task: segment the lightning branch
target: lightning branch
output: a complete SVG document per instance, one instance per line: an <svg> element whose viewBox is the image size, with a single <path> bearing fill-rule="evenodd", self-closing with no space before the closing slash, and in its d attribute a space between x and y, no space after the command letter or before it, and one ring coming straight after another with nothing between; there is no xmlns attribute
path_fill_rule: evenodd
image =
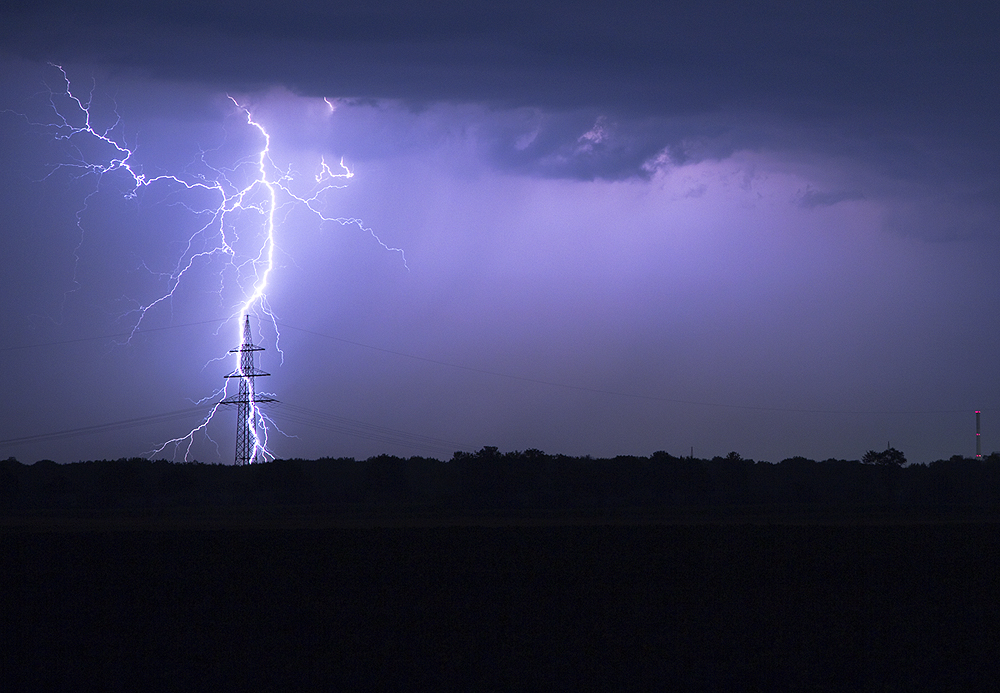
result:
<svg viewBox="0 0 1000 693"><path fill-rule="evenodd" d="M283 211L295 206L308 210L319 222L354 226L370 235L385 250L399 254L404 267L408 267L402 249L388 245L358 218L329 216L323 211L325 196L354 176L342 159L335 169L322 158L308 194L293 192L294 177L290 167L283 169L272 160L271 136L263 124L254 119L251 109L230 96L233 108L244 116L247 127L255 130L261 143L260 149L229 167L209 165L205 150L199 154L199 173L145 175L123 133L121 118L116 111L111 126L102 129L92 118L93 85L85 98L74 92L65 68L53 65L62 78L59 89L48 88L47 97L52 116L51 121L29 123L52 132L54 138L67 144L68 160L54 165L48 176L67 170L73 178L91 177L95 182L75 216L81 238L74 252L73 290L78 288L77 273L84 236L84 218L92 197L101 192L104 178L115 173L126 175L125 199L135 199L142 188L165 186L193 216L207 220L190 235L169 272L157 273L167 288L149 301L138 302L124 315L133 323L126 344L132 340L151 311L170 303L176 292L200 263L222 258L224 269L219 272L220 294L227 284L235 284L242 296L231 317L237 328L234 371L225 376L225 385L196 403L213 403L205 418L185 435L169 440L148 453L152 456L172 448L175 458L182 450L184 460L189 461L196 436L202 435L214 444L206 429L222 405L237 405L237 465L274 458L267 446L269 427L280 431L259 405L275 401L271 394L258 392L255 380L268 374L255 367L254 354L264 349L252 342L250 315L267 320L274 326L276 349L283 359L277 322L267 297L275 265L276 240ZM256 234L247 232L246 215L257 215ZM207 194L214 204L194 204ZM96 147L103 156L85 155ZM234 382L236 392L228 391Z"/></svg>

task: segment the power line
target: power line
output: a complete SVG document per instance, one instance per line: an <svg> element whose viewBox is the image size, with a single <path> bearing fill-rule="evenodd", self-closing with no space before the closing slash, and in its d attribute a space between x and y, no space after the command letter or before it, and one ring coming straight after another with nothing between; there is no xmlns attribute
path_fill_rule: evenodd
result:
<svg viewBox="0 0 1000 693"><path fill-rule="evenodd" d="M277 403L273 406L282 411L282 420L359 438L394 444L409 448L449 454L457 450L472 450L475 446L396 429L286 403ZM66 439L133 428L203 416L211 410L212 406L198 406L166 413L46 433L0 440L0 445L9 446Z"/></svg>
<svg viewBox="0 0 1000 693"><path fill-rule="evenodd" d="M0 445L14 445L62 439L126 429L194 417L207 414L211 407L200 406L161 414L135 418L114 422L47 433L0 440Z"/></svg>
<svg viewBox="0 0 1000 693"><path fill-rule="evenodd" d="M39 348L75 344L92 341L133 337L137 335L201 325L223 323L231 318L224 318L162 327L145 329L133 332L124 332L120 333L58 341L16 346L0 347L0 353Z"/></svg>
<svg viewBox="0 0 1000 693"><path fill-rule="evenodd" d="M314 336L392 355L454 369L547 386L621 397L676 404L766 412L849 415L924 415L968 413L971 409L910 410L859 410L813 409L781 407L771 407L690 400L623 392L514 375L430 358L384 348L310 330L278 321L278 326ZM84 342L135 336L130 332L11 347L0 347L0 353L20 350L74 344ZM141 334L225 322L231 318L216 319L143 330L134 334ZM981 411L994 411L995 408L977 407Z"/></svg>
<svg viewBox="0 0 1000 693"><path fill-rule="evenodd" d="M313 331L283 323L276 323L281 327L323 338L372 350L447 367L525 382L580 391L644 400L686 405L735 409L766 412L853 415L925 415L967 413L973 409L925 410L837 410L769 407L686 400L608 390L520 376L447 362L383 348ZM992 411L980 406L979 411Z"/></svg>
<svg viewBox="0 0 1000 693"><path fill-rule="evenodd" d="M365 439L394 444L409 448L426 450L438 453L442 452L451 453L457 450L472 450L475 446L419 434L365 422L282 402L272 408L281 411L281 420L297 423L319 429Z"/></svg>

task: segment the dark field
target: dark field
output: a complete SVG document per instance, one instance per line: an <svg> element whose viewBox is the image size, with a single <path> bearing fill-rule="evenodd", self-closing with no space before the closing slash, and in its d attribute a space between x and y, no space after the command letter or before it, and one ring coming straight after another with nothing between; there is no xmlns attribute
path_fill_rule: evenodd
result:
<svg viewBox="0 0 1000 693"><path fill-rule="evenodd" d="M4 629L2 690L357 690L366 689L427 690L941 690L982 689L991 683L996 651L998 526L988 522L791 524L638 523L561 525L553 516L535 523L413 522L378 528L257 518L248 530L206 521L200 529L178 521L103 520L38 520L1 530Z"/></svg>

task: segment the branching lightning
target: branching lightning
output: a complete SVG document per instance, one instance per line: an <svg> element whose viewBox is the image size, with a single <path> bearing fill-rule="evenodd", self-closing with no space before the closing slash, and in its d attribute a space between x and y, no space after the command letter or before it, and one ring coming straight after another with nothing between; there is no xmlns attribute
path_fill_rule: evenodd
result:
<svg viewBox="0 0 1000 693"><path fill-rule="evenodd" d="M281 169L272 158L271 136L247 105L230 96L234 109L245 117L246 127L256 130L262 143L260 150L227 168L210 165L203 150L197 162L199 173L145 175L135 160L135 149L125 139L117 110L112 125L102 130L92 120L93 85L85 98L74 93L69 76L62 66L52 65L61 75L61 88L47 90L53 121L30 124L54 131L54 137L67 143L72 160L54 165L49 175L68 168L75 179L93 175L95 182L75 217L80 234L76 248L72 292L78 288L77 273L84 237L84 217L92 197L100 192L104 176L117 172L126 175L125 199L135 199L141 189L164 185L173 196L194 192L182 205L198 219L207 220L189 236L171 271L156 274L165 281L166 290L148 302L137 302L123 317L131 323L130 342L152 310L170 303L176 292L199 263L222 260L224 269L219 272L219 295L226 284L235 284L242 298L231 314L236 327L236 345L243 344L245 319L250 315L269 320L275 331L275 346L283 361L277 320L267 298L275 267L275 253L281 220L292 207L304 207L321 223L352 225L370 234L382 248L399 254L404 268L407 264L402 249L389 246L358 218L329 216L323 211L325 196L355 175L342 160L332 168L323 157L307 194L293 192L291 184L296 177L290 167ZM206 429L221 405L230 397L229 380L253 382L244 371L240 351L236 350L236 368L222 387L197 402L198 406L213 402L207 416L186 435L168 440L148 454L155 455L172 448L175 458L182 449L185 462L190 458L196 436L202 435L214 444ZM253 439L254 459L274 459L268 448L269 427L281 431L254 401L246 425ZM84 154L96 147L107 152L98 158ZM250 226L244 219L247 214L257 217ZM332 113L335 108L330 99L324 99ZM207 196L211 203L194 204Z"/></svg>

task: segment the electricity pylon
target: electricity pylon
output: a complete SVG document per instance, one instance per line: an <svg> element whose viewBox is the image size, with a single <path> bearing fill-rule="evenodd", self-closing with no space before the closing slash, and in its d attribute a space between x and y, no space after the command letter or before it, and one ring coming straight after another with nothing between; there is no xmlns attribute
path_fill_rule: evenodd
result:
<svg viewBox="0 0 1000 693"><path fill-rule="evenodd" d="M239 353L239 368L224 378L239 378L239 392L222 400L220 404L238 404L235 461L236 466L255 463L258 451L262 451L264 447L258 435L257 426L259 414L257 404L277 401L272 397L257 395L255 389L255 378L271 375L254 367L254 352L263 351L263 347L256 346L252 342L249 318L247 315L243 333L243 342L238 348L230 350L230 353Z"/></svg>

